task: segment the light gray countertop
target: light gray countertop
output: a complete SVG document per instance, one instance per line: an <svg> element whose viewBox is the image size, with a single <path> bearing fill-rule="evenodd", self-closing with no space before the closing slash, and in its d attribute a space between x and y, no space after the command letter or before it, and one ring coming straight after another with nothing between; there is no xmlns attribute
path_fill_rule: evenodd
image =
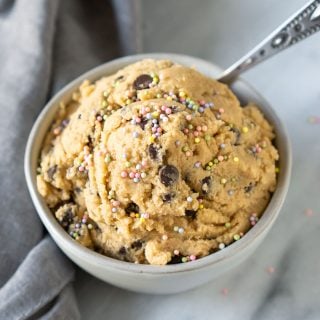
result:
<svg viewBox="0 0 320 320"><path fill-rule="evenodd" d="M202 319L246 319L294 319L313 320L320 319L320 134L320 33L319 33L246 73L244 77L260 91L276 110L288 128L293 147L293 165L292 180L288 196L279 218L268 236L255 254L238 268L231 271L218 280L186 293L166 296L154 296L128 292L103 283L78 269L75 284L75 289L83 319ZM146 51L179 52L201 57L226 67L243 54L304 3L302 0L278 1L273 0L263 1L244 0L240 1L231 0L167 1L143 0L144 42Z"/></svg>

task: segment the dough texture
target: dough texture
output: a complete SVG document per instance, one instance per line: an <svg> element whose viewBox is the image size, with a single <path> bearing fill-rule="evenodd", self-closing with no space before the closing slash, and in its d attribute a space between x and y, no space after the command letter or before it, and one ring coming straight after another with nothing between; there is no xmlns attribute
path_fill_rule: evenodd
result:
<svg viewBox="0 0 320 320"><path fill-rule="evenodd" d="M159 265L191 261L208 255L240 239L258 220L267 205L276 186L276 164L278 153L272 142L274 135L272 128L255 105L250 104L242 108L237 98L227 86L207 77L192 69L166 60L144 60L127 67L110 76L102 78L93 83L85 81L73 95L71 101L61 101L60 108L44 141L40 158L37 178L38 190L62 226L76 241L105 255L129 262Z"/></svg>

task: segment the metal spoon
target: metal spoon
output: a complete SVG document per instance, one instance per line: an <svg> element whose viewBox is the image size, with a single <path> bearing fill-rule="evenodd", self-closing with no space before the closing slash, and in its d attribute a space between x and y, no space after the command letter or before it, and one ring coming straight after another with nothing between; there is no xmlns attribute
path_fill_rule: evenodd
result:
<svg viewBox="0 0 320 320"><path fill-rule="evenodd" d="M232 65L223 72L218 78L219 81L229 84L236 79L238 75L255 65L306 38L320 30L320 0L310 1L277 28L254 48Z"/></svg>

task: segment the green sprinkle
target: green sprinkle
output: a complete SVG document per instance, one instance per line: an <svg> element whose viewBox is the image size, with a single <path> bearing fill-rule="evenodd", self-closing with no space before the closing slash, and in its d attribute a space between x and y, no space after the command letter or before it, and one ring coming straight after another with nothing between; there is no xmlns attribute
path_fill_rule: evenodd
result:
<svg viewBox="0 0 320 320"><path fill-rule="evenodd" d="M182 259L181 259L183 263L184 263L188 261L187 257L182 257Z"/></svg>
<svg viewBox="0 0 320 320"><path fill-rule="evenodd" d="M229 222L225 223L225 227L228 228L232 227L231 226L231 224L232 223Z"/></svg>
<svg viewBox="0 0 320 320"><path fill-rule="evenodd" d="M233 237L235 241L238 241L240 239L240 235L239 234L235 234Z"/></svg>

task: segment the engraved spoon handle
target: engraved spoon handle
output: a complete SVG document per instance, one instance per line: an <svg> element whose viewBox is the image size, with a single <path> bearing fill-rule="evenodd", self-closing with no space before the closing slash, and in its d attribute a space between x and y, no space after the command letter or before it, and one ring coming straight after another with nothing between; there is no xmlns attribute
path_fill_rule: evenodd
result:
<svg viewBox="0 0 320 320"><path fill-rule="evenodd" d="M316 0L314 1L310 1L276 29L255 47L244 56L224 71L217 79L222 82L226 83L230 83L241 73L285 49L306 38L320 30L320 0Z"/></svg>

